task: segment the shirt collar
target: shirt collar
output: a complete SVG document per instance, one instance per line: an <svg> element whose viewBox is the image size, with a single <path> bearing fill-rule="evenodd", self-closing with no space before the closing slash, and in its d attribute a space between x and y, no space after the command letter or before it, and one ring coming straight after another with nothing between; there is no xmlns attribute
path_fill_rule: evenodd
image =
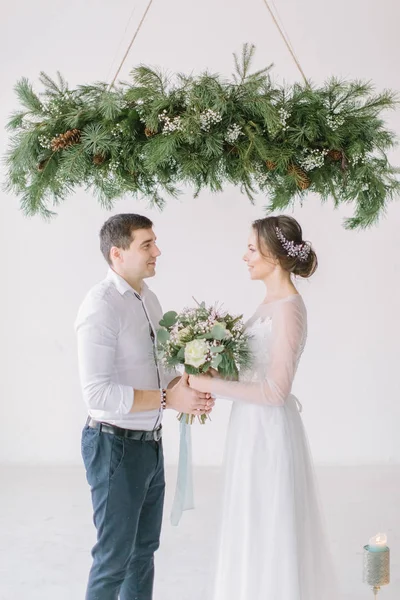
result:
<svg viewBox="0 0 400 600"><path fill-rule="evenodd" d="M142 298L144 297L148 288L148 287L144 281L142 284L141 294L138 294L138 292L132 288L128 282L111 268L108 269L107 279L113 282L116 288L121 295L123 295L127 292L133 292L137 297Z"/></svg>

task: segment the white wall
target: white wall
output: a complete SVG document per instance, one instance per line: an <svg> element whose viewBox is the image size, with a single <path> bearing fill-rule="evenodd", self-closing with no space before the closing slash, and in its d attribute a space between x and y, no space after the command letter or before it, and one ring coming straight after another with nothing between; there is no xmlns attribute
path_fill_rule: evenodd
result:
<svg viewBox="0 0 400 600"><path fill-rule="evenodd" d="M313 280L300 286L309 310L309 340L295 387L301 401L314 455L318 462L350 464L400 462L400 450L396 435L400 416L398 373L400 326L398 315L399 282L399 204L393 204L379 227L363 233L346 232L340 224L351 209L334 212L330 205L321 206L317 197L312 197L294 213L319 252L320 268ZM79 461L80 430L86 416L78 385L73 322L79 304L89 287L103 277L106 268L98 249L98 230L109 214L99 208L93 198L81 191L60 207L59 216L49 225L36 218L28 220L20 213L17 198L1 194L1 252L3 259L1 306L2 374L0 380L1 409L0 462L71 463ZM196 201L188 194L169 204L165 212L147 211L146 205L127 199L116 204L114 212L145 212L154 220L163 255L156 278L151 283L166 309L179 309L195 298L223 302L228 309L249 315L262 297L261 285L250 282L241 260L250 221L262 214L263 199L253 208L237 189L227 189L225 193L214 197L204 192ZM129 1L25 1L2 8L0 47L2 59L0 122L16 107L12 86L21 75L36 80L41 69L53 75L58 68L73 85L106 78L132 8ZM276 77L294 81L299 76L262 3L217 0L157 2L153 6L122 75L126 79L131 66L138 63L157 64L172 71L209 69L229 74L232 69L231 53L248 40L258 47L257 68L274 61ZM331 75L372 79L379 89L400 87L398 30L400 7L395 0L387 0L368 9L364 0L325 2L317 0L275 0L307 75L319 83ZM194 427L194 460L202 465L220 463L229 405L221 403L207 427ZM171 414L166 417L166 461L177 461L177 423ZM117 56L119 60L146 4L139 1ZM391 126L400 131L400 114L389 115ZM2 133L0 151L6 148L6 136ZM399 151L392 158L399 163Z"/></svg>

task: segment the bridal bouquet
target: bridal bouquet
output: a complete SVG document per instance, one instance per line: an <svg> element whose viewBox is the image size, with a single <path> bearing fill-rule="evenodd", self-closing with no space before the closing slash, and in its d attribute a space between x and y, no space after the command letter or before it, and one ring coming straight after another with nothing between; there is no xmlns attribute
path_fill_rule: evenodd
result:
<svg viewBox="0 0 400 600"><path fill-rule="evenodd" d="M205 374L211 369L217 370L222 377L237 379L240 370L250 367L251 357L248 342L249 338L245 331L242 316L233 316L220 310L217 306L207 308L203 301L195 308L186 308L179 314L173 311L167 312L160 322L160 328L157 333L158 351L158 358L162 361L166 368L174 368L183 364L186 372L194 375ZM180 414L178 419L185 418L187 423L193 423L193 416ZM207 417L203 414L199 419L203 424Z"/></svg>

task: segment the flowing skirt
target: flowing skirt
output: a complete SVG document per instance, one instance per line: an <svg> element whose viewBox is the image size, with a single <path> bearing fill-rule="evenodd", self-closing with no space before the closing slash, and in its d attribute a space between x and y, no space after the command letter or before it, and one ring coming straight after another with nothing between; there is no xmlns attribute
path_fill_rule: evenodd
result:
<svg viewBox="0 0 400 600"><path fill-rule="evenodd" d="M330 600L337 597L326 543L323 533L310 454L297 399L291 395L283 407L259 406L238 402L233 403L228 433L225 460L225 479L220 539L213 600Z"/></svg>

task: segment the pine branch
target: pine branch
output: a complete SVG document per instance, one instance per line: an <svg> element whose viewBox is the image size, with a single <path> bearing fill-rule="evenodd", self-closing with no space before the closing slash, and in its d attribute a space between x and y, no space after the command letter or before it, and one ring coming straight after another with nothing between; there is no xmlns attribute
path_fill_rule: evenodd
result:
<svg viewBox="0 0 400 600"><path fill-rule="evenodd" d="M92 123L87 125L81 137L82 147L86 153L94 155L100 153L109 154L111 150L112 140L109 130L99 123Z"/></svg>
<svg viewBox="0 0 400 600"><path fill-rule="evenodd" d="M252 44L245 43L242 50L242 54L240 60L235 52L234 55L233 53L236 72L239 77L239 85L242 85L245 81L249 74L249 72L255 52L255 46ZM234 76L236 81L235 74Z"/></svg>
<svg viewBox="0 0 400 600"><path fill-rule="evenodd" d="M106 119L111 121L116 119L121 113L121 96L112 92L105 92L100 96L98 106L101 117L102 116Z"/></svg>
<svg viewBox="0 0 400 600"><path fill-rule="evenodd" d="M12 130L21 128L23 124L23 120L27 113L18 111L19 112L14 112L10 117L6 127L8 130Z"/></svg>
<svg viewBox="0 0 400 600"><path fill-rule="evenodd" d="M361 106L356 107L351 111L354 113L365 114L369 116L374 116L378 114L385 109L394 109L399 102L398 96L395 93L385 92L377 96L372 97Z"/></svg>
<svg viewBox="0 0 400 600"><path fill-rule="evenodd" d="M21 104L30 112L34 114L43 114L43 107L41 102L38 96L34 92L32 86L26 78L22 78L21 80L16 83L15 90L16 94Z"/></svg>
<svg viewBox="0 0 400 600"><path fill-rule="evenodd" d="M245 44L240 57L234 55L236 71L233 80L228 81L219 75L206 71L198 76L178 74L174 78L142 65L133 70L133 82L122 84L109 91L107 83L99 82L70 90L60 73L55 80L41 72L40 81L44 87L43 104L26 78L17 83L16 92L22 108L11 115L8 125L11 140L6 159L8 188L21 197L21 207L26 213L48 215L52 212L48 206L55 206L79 185L91 189L102 205L108 208L124 194L149 198L159 207L164 203L164 196L176 195L183 184L193 186L196 194L206 189L219 193L228 182L239 186L252 202L258 192L271 198L270 209L283 209L304 198L309 191L320 195L322 202L333 197L334 205L351 204L356 208L350 227L365 227L376 222L399 192L398 171L388 163L386 152L398 142L381 118L383 110L397 107L398 97L389 90L376 94L370 82L330 80L322 87L300 84L281 86L271 82L268 67L251 73L254 45Z"/></svg>
<svg viewBox="0 0 400 600"><path fill-rule="evenodd" d="M131 73L133 81L136 86L145 88L149 88L160 94L165 94L166 89L168 84L168 79L166 75L156 69L152 69L144 65L140 65L134 69Z"/></svg>
<svg viewBox="0 0 400 600"><path fill-rule="evenodd" d="M62 76L60 72L57 71L58 82L56 82L48 75L42 71L40 74L39 79L42 84L46 89L45 91L48 95L57 96L64 94L68 89L68 85Z"/></svg>

